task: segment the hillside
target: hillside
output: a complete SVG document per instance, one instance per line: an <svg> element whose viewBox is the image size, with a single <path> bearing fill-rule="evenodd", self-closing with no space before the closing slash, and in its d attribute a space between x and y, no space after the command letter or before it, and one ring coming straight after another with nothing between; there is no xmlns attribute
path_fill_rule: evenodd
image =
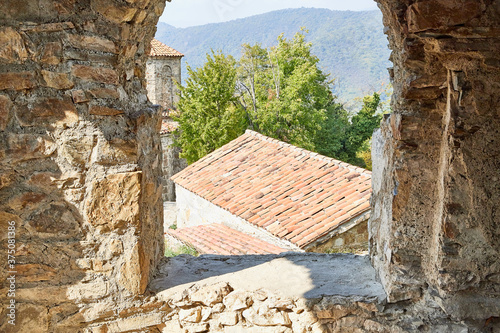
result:
<svg viewBox="0 0 500 333"><path fill-rule="evenodd" d="M344 102L350 102L355 98L381 89L381 85L389 82L387 67L391 66L388 60L390 54L386 37L383 33L382 14L378 11L357 12L347 11L333 11L326 9L310 9L302 8L282 10L223 23L184 28L177 28L161 22L158 24L157 39L185 54L183 72L185 76L185 61L192 67L199 67L204 63L206 54L210 49L219 50L239 58L242 43L260 43L266 47L275 45L277 36L283 31L287 37L291 37L304 25L309 31L308 40L313 42L313 51L321 60L323 71L331 73L336 80L334 91Z"/></svg>

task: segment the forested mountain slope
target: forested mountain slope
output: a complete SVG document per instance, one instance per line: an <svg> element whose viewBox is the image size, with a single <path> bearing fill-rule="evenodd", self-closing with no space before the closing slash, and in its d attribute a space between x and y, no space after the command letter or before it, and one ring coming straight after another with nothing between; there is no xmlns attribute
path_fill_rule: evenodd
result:
<svg viewBox="0 0 500 333"><path fill-rule="evenodd" d="M164 23L159 23L156 38L170 46L185 54L183 72L186 76L185 65L186 61L191 67L199 67L204 63L206 53L212 49L219 50L239 58L242 43L261 43L263 47L275 45L277 36L282 33L291 38L303 26L309 30L308 40L314 43L313 51L321 60L321 65L325 72L331 73L336 82L334 93L340 97L341 101L349 103L355 98L381 90L383 84L388 84L389 80L387 69L391 65L388 59L390 54L386 37L383 33L382 14L378 11L355 12L351 11L333 11L326 9L312 9L303 8L282 10L223 23L184 28L176 28Z"/></svg>

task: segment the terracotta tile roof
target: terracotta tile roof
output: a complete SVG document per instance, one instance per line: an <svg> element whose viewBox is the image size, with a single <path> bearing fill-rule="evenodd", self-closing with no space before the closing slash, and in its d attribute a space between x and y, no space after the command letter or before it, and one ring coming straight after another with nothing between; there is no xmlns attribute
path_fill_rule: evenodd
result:
<svg viewBox="0 0 500 333"><path fill-rule="evenodd" d="M150 56L155 57L184 57L184 54L183 54L172 48L164 44L158 40L154 38L151 42L151 47Z"/></svg>
<svg viewBox="0 0 500 333"><path fill-rule="evenodd" d="M253 237L244 233L240 232L221 224L212 224L199 226L183 228L175 230L168 230L167 234L174 237L184 243L191 244L200 254L233 255L271 254L277 254L288 251L279 247Z"/></svg>
<svg viewBox="0 0 500 333"><path fill-rule="evenodd" d="M355 166L292 146L248 130L245 134L186 168L172 178L175 183L239 217L303 248L329 233L344 223L370 210L371 172Z"/></svg>

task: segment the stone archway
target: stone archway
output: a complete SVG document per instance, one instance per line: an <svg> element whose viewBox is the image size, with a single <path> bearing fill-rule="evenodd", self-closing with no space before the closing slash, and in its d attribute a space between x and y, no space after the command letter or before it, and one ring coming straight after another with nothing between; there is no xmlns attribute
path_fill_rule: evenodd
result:
<svg viewBox="0 0 500 333"><path fill-rule="evenodd" d="M442 306L452 316L458 318L479 318L497 316L500 306L499 294L500 250L498 203L500 199L499 99L500 61L500 1L439 0L433 1L390 1L380 0L385 25L390 28L389 37L392 54L395 95L393 104L394 114L383 123L382 130L375 141L377 153L372 225L372 259L391 301L417 299L429 293L442 297Z"/></svg>
<svg viewBox="0 0 500 333"><path fill-rule="evenodd" d="M165 5L163 0L55 0L24 1L2 0L0 66L0 222L4 230L15 221L17 326L8 326L6 305L1 309L0 331L69 331L92 325L92 331L158 328L173 309L164 302L142 297L163 253L159 131L160 115L146 100L144 73L150 39ZM373 212L371 225L372 261L392 303L405 300L408 308L431 297L443 313L438 324L466 322L472 327L482 327L500 312L499 214L500 176L499 160L500 4L499 0L379 0L393 53L395 90L394 114L385 121L374 145L381 159L375 160ZM335 312L327 312L334 328L341 329L358 310L351 310L349 317L336 318ZM374 323L363 327L384 327L374 308L370 308ZM6 261L0 274L3 282L10 274ZM1 237L2 249L8 249L8 234ZM3 297L3 305L14 298ZM432 324L432 315L424 326ZM397 323L397 314L390 319ZM119 318L126 318L128 327Z"/></svg>

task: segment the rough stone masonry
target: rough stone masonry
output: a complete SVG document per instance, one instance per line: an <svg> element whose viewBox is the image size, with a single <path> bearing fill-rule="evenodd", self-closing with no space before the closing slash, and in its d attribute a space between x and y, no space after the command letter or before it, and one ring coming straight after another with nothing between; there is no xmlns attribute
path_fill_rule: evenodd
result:
<svg viewBox="0 0 500 333"><path fill-rule="evenodd" d="M159 137L160 115L147 101L144 78L145 64L149 55L149 43L153 36L157 21L165 6L164 1L43 0L39 1L19 1L1 0L0 21L0 214L2 253L0 278L5 289L7 245L6 235L7 223L14 221L16 226L17 320L15 327L5 321L6 306L1 308L0 332L70 332L85 327L84 305L107 299L119 304L121 299L143 293L163 254L160 141ZM6 298L2 289L2 305Z"/></svg>
<svg viewBox="0 0 500 333"><path fill-rule="evenodd" d="M0 161L1 289L0 331L5 332L422 332L497 332L500 328L500 244L499 239L500 153L500 0L379 0L392 50L394 86L393 114L385 120L375 142L373 216L370 223L372 273L370 283L377 283L375 272L388 297L359 300L355 294L335 295L335 288L315 298L304 293L299 299L225 281L208 281L204 278L217 275L222 258L203 258L205 265L193 274L206 274L174 296L152 288L155 272L160 280L176 267L171 261L161 260L163 249L161 182L160 115L147 101L144 74L149 45L165 3L161 0L0 0ZM7 292L11 288L7 249L13 244L5 230L15 224L15 326L8 323ZM343 256L333 256L319 266L333 265L332 280L341 283ZM309 263L320 258L289 258L284 260ZM362 281L357 274L349 274L350 285ZM365 258L356 262L367 271L371 266ZM197 259L186 259L183 267L197 266ZM319 269L311 263L305 275ZM276 280L284 272L276 268ZM246 267L234 263L230 268Z"/></svg>

